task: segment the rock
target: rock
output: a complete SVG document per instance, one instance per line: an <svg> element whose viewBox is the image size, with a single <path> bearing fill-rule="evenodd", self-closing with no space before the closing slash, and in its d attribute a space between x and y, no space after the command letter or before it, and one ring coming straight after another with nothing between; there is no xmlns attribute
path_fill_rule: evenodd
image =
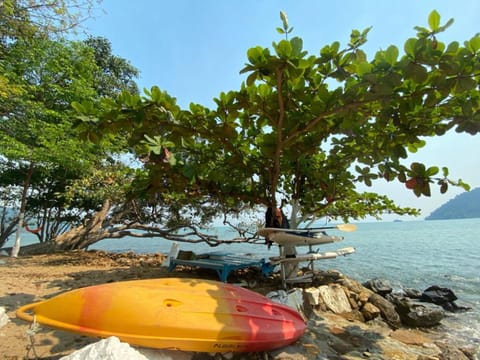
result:
<svg viewBox="0 0 480 360"><path fill-rule="evenodd" d="M386 295L391 293L393 289L392 288L389 282L389 281L381 279L371 279L364 283L363 282L363 286L369 289L382 296L386 296Z"/></svg>
<svg viewBox="0 0 480 360"><path fill-rule="evenodd" d="M4 307L0 307L0 328L4 326L9 322L9 318Z"/></svg>
<svg viewBox="0 0 480 360"><path fill-rule="evenodd" d="M186 352L175 350L164 350L144 348L134 348L143 355L149 360L193 360L195 353L191 352ZM231 354L233 353L228 353L224 355L224 359L228 359L227 354Z"/></svg>
<svg viewBox="0 0 480 360"><path fill-rule="evenodd" d="M320 292L318 288L313 287L305 289L305 292L307 299L312 306L316 306L319 305L319 298Z"/></svg>
<svg viewBox="0 0 480 360"><path fill-rule="evenodd" d="M420 298L421 301L428 302L441 306L446 310L451 311L456 311L457 307L454 301L458 299L452 290L435 285L425 289Z"/></svg>
<svg viewBox="0 0 480 360"><path fill-rule="evenodd" d="M366 320L363 314L358 310L353 310L352 312L339 314L339 316L340 316L345 319L352 322L356 322L355 321L364 323Z"/></svg>
<svg viewBox="0 0 480 360"><path fill-rule="evenodd" d="M333 312L337 314L351 312L352 310L348 299L342 287L334 284L329 286L327 285L320 286L318 289L320 294L320 298L321 298L328 309Z"/></svg>
<svg viewBox="0 0 480 360"><path fill-rule="evenodd" d="M380 315L381 313L380 309L376 306L371 303L368 302L362 307L361 312L366 321L372 320Z"/></svg>
<svg viewBox="0 0 480 360"><path fill-rule="evenodd" d="M367 290L369 291L363 291L358 294L358 299L361 304L366 304L368 301L370 297L373 293L371 291L365 288L365 290Z"/></svg>
<svg viewBox="0 0 480 360"><path fill-rule="evenodd" d="M399 315L396 311L395 306L383 297L380 295L374 293L369 299L369 302L376 306L381 312L382 317L384 318L388 325L394 329L400 328L401 324L401 320Z"/></svg>
<svg viewBox="0 0 480 360"><path fill-rule="evenodd" d="M464 311L470 310L471 308L467 306L460 306L455 303L455 300L457 300L457 296L453 292L453 291L447 288L443 288L436 285L431 286L422 293L420 297L420 301L429 302L441 306L445 310L453 312Z"/></svg>
<svg viewBox="0 0 480 360"><path fill-rule="evenodd" d="M413 299L418 299L422 296L422 292L420 290L411 288L404 288L403 291L405 295L406 296Z"/></svg>
<svg viewBox="0 0 480 360"><path fill-rule="evenodd" d="M453 345L440 342L437 342L436 345L440 348L442 352L441 355L441 359L450 360L469 360L469 357L468 357L460 350L454 346Z"/></svg>
<svg viewBox="0 0 480 360"><path fill-rule="evenodd" d="M363 293L363 292L368 293L368 297L370 297L373 293L373 291L365 287L358 282L352 279L348 278L345 278L339 283L343 286L347 288L351 291L358 294Z"/></svg>
<svg viewBox="0 0 480 360"><path fill-rule="evenodd" d="M399 341L407 345L415 345L422 346L426 343L430 343L432 342L428 337L423 336L421 332L417 330L407 329L401 329L391 332L390 337Z"/></svg>
<svg viewBox="0 0 480 360"><path fill-rule="evenodd" d="M122 360L126 359L131 360L192 360L193 353L178 351L141 348L135 348L126 343L122 342L116 337L112 336L87 346L68 355L61 358L61 360Z"/></svg>
<svg viewBox="0 0 480 360"><path fill-rule="evenodd" d="M115 360L122 360L126 359L133 360L147 360L149 359L125 343L120 342L118 338L114 337L110 337L89 345L67 356L61 358L61 360L92 360L96 359Z"/></svg>
<svg viewBox="0 0 480 360"><path fill-rule="evenodd" d="M403 323L409 326L420 327L431 327L439 324L441 320L445 317L445 313L441 307L434 304L421 302L415 300L411 300L407 298L401 298L399 297L394 299L395 303L396 309Z"/></svg>
<svg viewBox="0 0 480 360"><path fill-rule="evenodd" d="M316 271L312 280L313 281L313 285L318 287L319 286L337 282L342 281L343 278L344 280L344 275L338 271L334 270L331 270L327 271Z"/></svg>
<svg viewBox="0 0 480 360"><path fill-rule="evenodd" d="M271 352L275 360L308 360L308 358L303 354L304 352L302 348L302 347L297 344L293 344L293 345L288 346ZM267 359L267 357L264 358Z"/></svg>
<svg viewBox="0 0 480 360"><path fill-rule="evenodd" d="M352 293L348 288L342 287L345 294L346 295L350 305L352 309L358 309L359 307L358 301L358 297L356 293Z"/></svg>

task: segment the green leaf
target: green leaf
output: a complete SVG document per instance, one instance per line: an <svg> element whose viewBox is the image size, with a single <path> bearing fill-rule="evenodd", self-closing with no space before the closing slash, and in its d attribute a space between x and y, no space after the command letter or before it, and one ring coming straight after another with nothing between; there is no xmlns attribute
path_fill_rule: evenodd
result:
<svg viewBox="0 0 480 360"><path fill-rule="evenodd" d="M428 168L425 174L429 177L432 176L436 175L439 171L439 168L435 166L433 167Z"/></svg>
<svg viewBox="0 0 480 360"><path fill-rule="evenodd" d="M430 197L431 195L430 185L428 181L426 181L423 184L422 188L421 186L421 193L426 196Z"/></svg>
<svg viewBox="0 0 480 360"><path fill-rule="evenodd" d="M460 93L467 92L476 88L476 81L471 78L459 77L461 78L458 78L455 84L455 91L456 93Z"/></svg>
<svg viewBox="0 0 480 360"><path fill-rule="evenodd" d="M444 31L454 23L454 19L452 18L450 19L449 19L445 25L439 27L438 32Z"/></svg>
<svg viewBox="0 0 480 360"><path fill-rule="evenodd" d="M257 78L257 74L258 73L254 72L250 74L247 78L246 82L247 86L252 86L255 82Z"/></svg>
<svg viewBox="0 0 480 360"><path fill-rule="evenodd" d="M396 62L399 54L398 48L396 46L390 45L385 52L385 59L389 64L393 66Z"/></svg>
<svg viewBox="0 0 480 360"><path fill-rule="evenodd" d="M272 89L269 85L265 84L260 84L258 87L258 93L263 99L267 99L270 94L272 93Z"/></svg>
<svg viewBox="0 0 480 360"><path fill-rule="evenodd" d="M453 53L453 54L457 53L457 52L459 48L459 42L457 41L452 41L448 46L445 52L448 53Z"/></svg>
<svg viewBox="0 0 480 360"><path fill-rule="evenodd" d="M280 11L280 17L282 21L284 30L287 31L288 27L288 18L285 12L284 11Z"/></svg>
<svg viewBox="0 0 480 360"><path fill-rule="evenodd" d="M469 42L470 47L472 50L472 51L476 53L477 52L480 50L480 36L476 35L478 36L473 37Z"/></svg>
<svg viewBox="0 0 480 360"><path fill-rule="evenodd" d="M290 41L292 49L292 52L294 56L298 56L301 55L303 48L303 41L302 39L298 37L295 37L290 40Z"/></svg>
<svg viewBox="0 0 480 360"><path fill-rule="evenodd" d="M414 29L417 30L417 35L421 38L423 38L429 35L429 33L430 33L428 29L423 27L417 26L415 26Z"/></svg>
<svg viewBox="0 0 480 360"><path fill-rule="evenodd" d="M430 29L433 32L435 32L439 30L440 20L440 14L435 10L433 10L430 14L428 18L428 22Z"/></svg>
<svg viewBox="0 0 480 360"><path fill-rule="evenodd" d="M366 62L362 62L357 64L357 71L358 75L363 76L363 75L371 72L373 66L370 63Z"/></svg>
<svg viewBox="0 0 480 360"><path fill-rule="evenodd" d="M405 75L410 78L415 82L420 84L425 82L427 80L428 76L427 70L422 66L418 64L412 62L410 63L409 63L405 69Z"/></svg>
<svg viewBox="0 0 480 360"><path fill-rule="evenodd" d="M410 167L415 177L421 177L425 176L426 169L424 164L416 162L413 162Z"/></svg>
<svg viewBox="0 0 480 360"><path fill-rule="evenodd" d="M151 98L154 102L158 102L157 103L161 101L162 95L161 91L158 86L153 86L151 89Z"/></svg>
<svg viewBox="0 0 480 360"><path fill-rule="evenodd" d="M72 108L78 113L85 113L85 107L80 103L75 101L71 103Z"/></svg>
<svg viewBox="0 0 480 360"><path fill-rule="evenodd" d="M405 42L404 47L404 52L412 57L415 57L415 47L417 40L416 38L410 38Z"/></svg>
<svg viewBox="0 0 480 360"><path fill-rule="evenodd" d="M286 40L281 40L277 45L275 49L276 49L277 55L281 58L287 58L291 57L292 53L292 46L290 42Z"/></svg>
<svg viewBox="0 0 480 360"><path fill-rule="evenodd" d="M259 46L251 48L247 51L247 55L248 59L252 65L256 65L260 63L264 60L265 60L265 56L266 54L263 48Z"/></svg>

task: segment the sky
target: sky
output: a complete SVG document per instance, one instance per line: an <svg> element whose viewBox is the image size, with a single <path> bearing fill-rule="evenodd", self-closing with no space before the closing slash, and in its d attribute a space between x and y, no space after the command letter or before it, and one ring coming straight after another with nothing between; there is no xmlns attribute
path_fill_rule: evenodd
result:
<svg viewBox="0 0 480 360"><path fill-rule="evenodd" d="M239 73L247 61L246 53L249 48L257 46L268 47L282 39L275 29L282 26L279 14L281 10L287 14L289 23L294 29L290 36L297 36L303 39L305 49L311 54L317 55L322 47L337 40L345 47L353 29L361 30L371 27L367 44L362 47L370 60L377 50L385 49L390 45L397 45L402 55L404 42L416 34L414 26L428 27L427 17L434 8L440 13L442 25L452 18L456 21L446 32L439 35L438 40L447 43L467 40L479 32L480 0L405 0L401 1L359 0L328 1L316 0L179 0L172 1L155 0L103 0L92 18L83 24L84 30L91 35L105 37L111 42L113 53L126 59L141 72L137 83L141 90L155 85L177 98L177 104L186 109L191 102L213 108L213 99L223 92L239 89L246 76ZM452 179L461 179L473 188L480 187L480 135L475 136L454 133L427 140L427 145L417 153L409 156L408 162L418 161L430 166L448 167ZM386 215L383 220L421 220L435 209L464 191L460 188L452 188L445 194L440 194L438 187L433 185L431 197L417 197L400 182L387 183L381 180L365 190L387 195L399 205L421 209L421 217L415 218Z"/></svg>

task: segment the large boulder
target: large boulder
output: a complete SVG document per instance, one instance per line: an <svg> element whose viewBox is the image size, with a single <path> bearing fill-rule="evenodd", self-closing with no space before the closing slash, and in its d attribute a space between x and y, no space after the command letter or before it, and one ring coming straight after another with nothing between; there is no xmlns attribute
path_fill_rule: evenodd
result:
<svg viewBox="0 0 480 360"><path fill-rule="evenodd" d="M421 302L403 297L393 297L391 298L402 321L406 325L416 327L432 327L438 325L445 316L445 312L440 306L430 303Z"/></svg>
<svg viewBox="0 0 480 360"><path fill-rule="evenodd" d="M434 285L423 291L422 295L420 297L420 301L433 303L440 306L444 309L452 312L469 310L469 308L464 306L458 306L454 301L458 299L451 289L441 287Z"/></svg>

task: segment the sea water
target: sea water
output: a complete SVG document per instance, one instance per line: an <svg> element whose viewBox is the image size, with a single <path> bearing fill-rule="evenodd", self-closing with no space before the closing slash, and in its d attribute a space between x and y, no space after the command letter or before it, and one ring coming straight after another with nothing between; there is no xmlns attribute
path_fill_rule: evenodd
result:
<svg viewBox="0 0 480 360"><path fill-rule="evenodd" d="M338 243L320 245L313 248L319 251L329 251L344 247L355 246L356 252L348 256L315 262L315 268L324 270L335 269L352 278L361 282L376 278L389 280L394 289L413 288L423 291L429 286L434 285L451 289L458 298L457 304L471 307L470 311L458 313L448 313L448 317L442 322L449 330L450 336L464 340L467 346L480 346L480 218L475 219L395 222L357 223L357 230L353 232L327 231L332 235L342 235L345 239ZM165 240L126 237L122 239L113 239L103 240L89 248L118 252L133 251L139 253L168 253L173 242ZM278 255L278 247L273 246L269 249L265 244L236 244L211 247L206 244L179 243L180 249L200 253L212 251L221 251L248 254L266 258ZM223 227L219 227L214 230L221 239L232 239L236 234Z"/></svg>

